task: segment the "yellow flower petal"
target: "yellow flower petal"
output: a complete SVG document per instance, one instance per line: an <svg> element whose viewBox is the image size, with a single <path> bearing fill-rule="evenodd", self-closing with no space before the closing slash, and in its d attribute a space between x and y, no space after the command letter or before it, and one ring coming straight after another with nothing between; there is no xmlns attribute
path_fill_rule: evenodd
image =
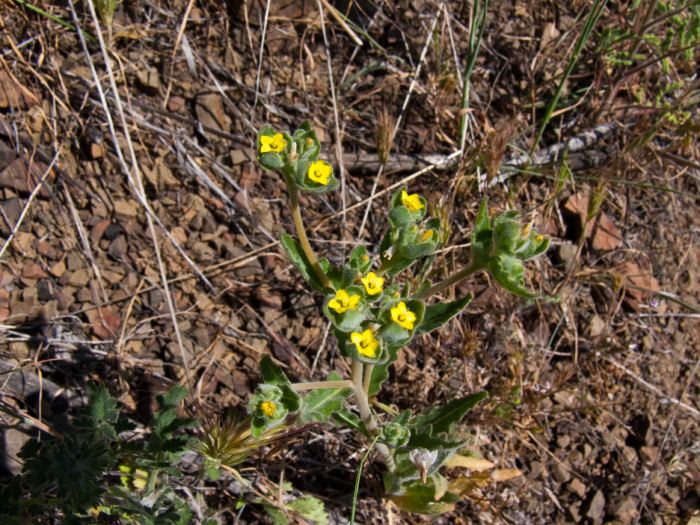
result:
<svg viewBox="0 0 700 525"><path fill-rule="evenodd" d="M335 298L330 300L328 304L328 307L334 310L338 313L341 314L356 307L360 299L358 294L349 295L347 291L343 289L339 289L336 293Z"/></svg>
<svg viewBox="0 0 700 525"><path fill-rule="evenodd" d="M308 178L312 181L325 186L329 183L330 177L332 173L332 166L328 163L321 160L313 162L309 167L308 172Z"/></svg>
<svg viewBox="0 0 700 525"><path fill-rule="evenodd" d="M383 278L378 276L373 272L369 272L366 277L361 278L361 282L365 285L365 289L368 295L376 295L382 292L383 288L384 280Z"/></svg>
<svg viewBox="0 0 700 525"><path fill-rule="evenodd" d="M271 417L274 415L276 408L275 403L271 401L263 401L260 405L261 410L266 416Z"/></svg>
<svg viewBox="0 0 700 525"><path fill-rule="evenodd" d="M262 153L275 152L283 152L286 148L287 144L285 138L281 133L277 133L272 136L268 136L264 135L260 137L260 141L261 145L260 152Z"/></svg>
<svg viewBox="0 0 700 525"><path fill-rule="evenodd" d="M362 332L351 332L351 342L356 346L358 353L367 357L374 358L377 356L377 352L379 345L379 341L375 338L371 329L367 329Z"/></svg>
<svg viewBox="0 0 700 525"><path fill-rule="evenodd" d="M391 317L393 321L403 328L409 330L413 330L415 325L416 317L415 313L408 309L404 301L400 301L397 306L390 309Z"/></svg>
<svg viewBox="0 0 700 525"><path fill-rule="evenodd" d="M433 230L428 230L424 232L421 237L421 242L425 242L429 241L432 238L433 234Z"/></svg>
<svg viewBox="0 0 700 525"><path fill-rule="evenodd" d="M409 211L414 212L418 211L424 208L424 206L418 194L413 194L409 195L405 190L402 190L401 197L401 201L402 205L409 209Z"/></svg>

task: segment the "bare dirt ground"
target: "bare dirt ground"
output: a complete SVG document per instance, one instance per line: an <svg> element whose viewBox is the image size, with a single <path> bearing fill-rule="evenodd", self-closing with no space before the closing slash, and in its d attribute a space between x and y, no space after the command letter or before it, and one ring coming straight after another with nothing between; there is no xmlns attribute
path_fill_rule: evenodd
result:
<svg viewBox="0 0 700 525"><path fill-rule="evenodd" d="M699 365L700 235L697 80L680 60L667 74L656 63L613 69L593 37L567 83L559 109L537 149L544 149L606 124L606 131L562 162L529 165L489 185L485 170L528 150L578 37L589 2L492 1L472 82L469 108L462 109L462 74L467 59L469 8L459 2L337 2L337 9L350 15L346 28L315 2L270 2L246 2L124 1L117 10L110 35L105 33L109 70L86 4L59 3L46 8L65 25L13 1L0 0L0 355L5 370L23 367L29 383L39 376L78 399L87 380L105 381L133 416L146 422L156 394L175 381L189 387L194 404L213 414L244 404L259 378L259 356L269 352L298 380L314 380L345 367L319 310L320 298L310 294L277 245L280 232L292 230L283 181L256 167L253 146L257 129L266 122L288 129L310 119L343 181L341 191L323 197L303 197L304 214L316 249L339 261L357 242L378 243L385 226L389 188L403 181L451 223L451 241L435 262L438 275L467 263L470 225L484 192L494 210L519 209L553 240L548 256L528 266L530 285L552 299L529 303L509 295L479 274L461 288L476 293L474 304L436 336L421 336L399 360L378 399L399 408L421 407L483 388L491 398L469 416L465 429L479 454L505 468L519 468L522 475L506 482L480 486L449 515L433 519L403 513L381 500L380 468L370 464L362 482L358 523L687 523L700 507L700 396ZM249 464L248 469L277 482L281 477L324 500L335 516L348 516L355 470L365 449L359 438L317 425ZM673 112L682 105L691 117L684 124L671 122L653 102L665 76L689 79L680 96L664 98ZM393 129L397 131L387 168L377 177L376 129ZM232 524L235 516L230 484L211 485L210 503ZM597 28L629 27L630 5L613 2L604 12ZM459 120L469 114L466 153L460 162L433 167L423 159L442 159L459 149ZM16 473L18 432L5 431L5 469ZM31 410L19 387L6 384L2 399L23 411ZM265 522L264 513L252 506L241 517L241 523ZM41 417L61 419L68 407L47 405ZM74 28L76 19L88 36L83 48Z"/></svg>

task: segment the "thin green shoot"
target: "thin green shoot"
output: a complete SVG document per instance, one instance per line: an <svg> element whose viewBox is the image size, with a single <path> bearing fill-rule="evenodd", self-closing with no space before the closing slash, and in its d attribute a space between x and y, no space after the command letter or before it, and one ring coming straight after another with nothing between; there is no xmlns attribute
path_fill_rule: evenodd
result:
<svg viewBox="0 0 700 525"><path fill-rule="evenodd" d="M460 150L464 153L466 138L470 92L470 80L476 61L482 40L485 23L486 15L489 5L489 0L474 0L472 9L469 34L468 57L467 63L463 75L463 85L461 106L462 114L460 122Z"/></svg>
<svg viewBox="0 0 700 525"><path fill-rule="evenodd" d="M351 514L350 519L350 524L354 525L355 521L355 517L361 476L364 465L368 458L376 443L380 436L376 436L371 443L366 452L362 458L358 466L355 482L353 494Z"/></svg>
<svg viewBox="0 0 700 525"><path fill-rule="evenodd" d="M607 0L596 0L587 18L582 32L578 40L562 77L553 98L550 102L535 139L531 148L531 154L536 150L544 132L550 121L556 108L564 87L576 64L577 63L581 53L589 39L595 26L603 11L607 3Z"/></svg>
<svg viewBox="0 0 700 525"><path fill-rule="evenodd" d="M60 17L49 12L31 3L24 0L12 0L17 4L54 22L69 30L78 32L78 29L73 24ZM86 40L90 41L92 43L96 43L96 38L91 34L85 31L81 31Z"/></svg>

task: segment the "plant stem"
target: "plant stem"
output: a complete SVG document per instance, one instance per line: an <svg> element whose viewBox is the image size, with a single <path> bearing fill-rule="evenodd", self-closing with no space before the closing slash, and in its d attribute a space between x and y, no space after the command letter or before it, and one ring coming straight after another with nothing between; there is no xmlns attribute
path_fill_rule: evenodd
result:
<svg viewBox="0 0 700 525"><path fill-rule="evenodd" d="M321 389L340 389L349 388L354 389L354 383L349 380L338 380L334 381L320 381L316 382L294 383L289 386L296 392Z"/></svg>
<svg viewBox="0 0 700 525"><path fill-rule="evenodd" d="M365 367L363 379L363 391L365 395L369 398L369 389L371 381L371 377L373 372L374 366L373 364L367 364Z"/></svg>
<svg viewBox="0 0 700 525"><path fill-rule="evenodd" d="M355 394L361 418L367 430L370 434L375 436L379 434L379 428L369 405L368 399L363 389L363 365L360 361L352 360L352 380L354 384ZM392 454L387 446L383 443L377 443L376 447L380 453L389 471L395 470L395 465Z"/></svg>
<svg viewBox="0 0 700 525"><path fill-rule="evenodd" d="M448 277L424 291L416 295L416 298L425 300L431 296L444 290L456 284L470 275L483 268L479 265L473 263Z"/></svg>
<svg viewBox="0 0 700 525"><path fill-rule="evenodd" d="M291 179L286 174L284 177L290 197L291 211L292 216L296 232L303 250L318 279L324 287L331 287L330 282L318 263L318 260L308 240L303 222L299 204L299 196L297 187Z"/></svg>

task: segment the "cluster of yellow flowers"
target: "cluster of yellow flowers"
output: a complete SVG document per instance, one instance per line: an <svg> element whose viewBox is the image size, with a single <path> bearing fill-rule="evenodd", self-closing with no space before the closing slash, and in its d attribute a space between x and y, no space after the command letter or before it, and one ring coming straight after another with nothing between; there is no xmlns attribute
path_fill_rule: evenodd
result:
<svg viewBox="0 0 700 525"><path fill-rule="evenodd" d="M362 332L352 332L350 338L360 354L372 358L376 358L379 343L370 327ZM334 298L329 301L328 307L340 314L356 308L362 298L359 294L351 293L344 289L338 289ZM406 330L414 330L417 315L409 309L404 301L400 301L395 307L390 308L391 320ZM369 272L366 276L360 278L368 295L372 296L379 294L383 291L384 279L373 272Z"/></svg>
<svg viewBox="0 0 700 525"><path fill-rule="evenodd" d="M307 175L310 180L316 183L324 186L328 185L332 171L332 167L329 163L322 160L316 160L309 165ZM287 142L282 133L277 133L271 136L260 135L260 153L281 153L287 150Z"/></svg>

